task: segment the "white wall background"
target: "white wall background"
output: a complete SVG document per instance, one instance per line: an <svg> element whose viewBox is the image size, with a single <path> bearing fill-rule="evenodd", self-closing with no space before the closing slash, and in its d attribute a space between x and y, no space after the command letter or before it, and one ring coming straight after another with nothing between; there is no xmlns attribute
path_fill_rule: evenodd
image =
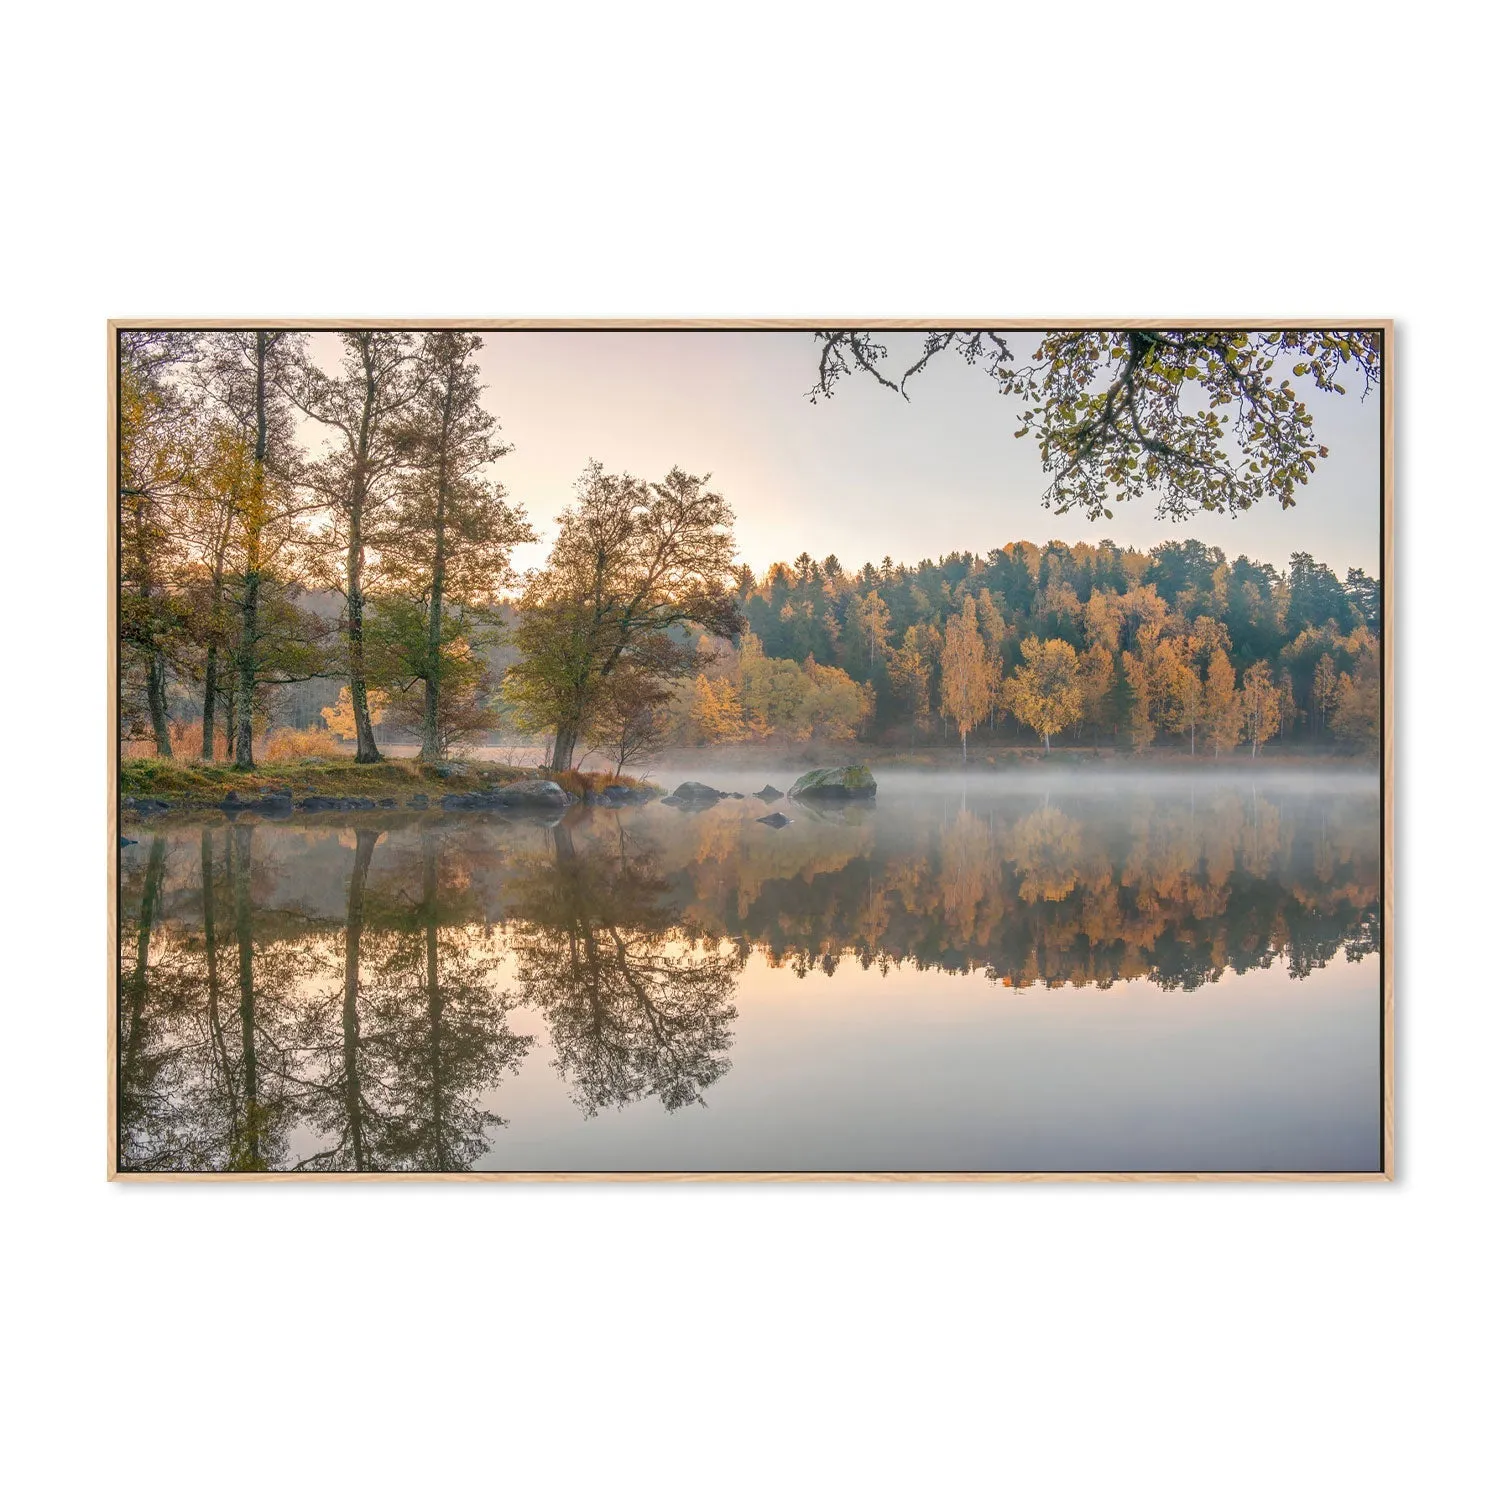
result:
<svg viewBox="0 0 1500 1500"><path fill-rule="evenodd" d="M10 731L3 738L4 1030L0 1032L5 1284L2 1476L16 1495L918 1495L1382 1496L1475 1493L1496 1466L1479 1428L1494 1419L1497 982L1485 941L1493 926L1493 694L1472 673L1493 652L1495 555L1492 38L1484 11L1428 5L1420 24L1361 5L832 6L165 5L22 9L8 26L3 343L3 604ZM1282 314L1400 318L1400 1184L1386 1187L276 1187L107 1186L104 1177L105 317L112 315Z"/></svg>

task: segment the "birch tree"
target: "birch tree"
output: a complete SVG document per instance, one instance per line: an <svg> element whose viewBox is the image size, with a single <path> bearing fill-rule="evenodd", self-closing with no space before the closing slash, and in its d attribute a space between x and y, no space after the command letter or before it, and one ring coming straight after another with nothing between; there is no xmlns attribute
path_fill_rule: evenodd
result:
<svg viewBox="0 0 1500 1500"><path fill-rule="evenodd" d="M948 618L942 654L942 703L944 712L953 718L960 734L963 762L967 761L967 733L988 715L995 696L998 673L987 652L978 626L975 601L969 596L964 598L962 611Z"/></svg>
<svg viewBox="0 0 1500 1500"><path fill-rule="evenodd" d="M365 629L366 550L382 504L389 498L394 476L413 459L411 410L423 393L429 375L413 335L402 331L370 329L341 333L342 354L339 372L330 375L304 354L289 372L283 387L300 410L330 431L332 446L308 466L305 478L329 506L332 524L328 539L343 561L334 584L345 596L345 665L356 729L356 762L380 761L369 711Z"/></svg>

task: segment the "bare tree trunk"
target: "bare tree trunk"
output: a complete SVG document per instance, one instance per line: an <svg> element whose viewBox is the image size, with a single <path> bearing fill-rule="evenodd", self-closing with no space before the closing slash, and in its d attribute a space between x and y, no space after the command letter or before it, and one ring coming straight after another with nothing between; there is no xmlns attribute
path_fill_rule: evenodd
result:
<svg viewBox="0 0 1500 1500"><path fill-rule="evenodd" d="M265 465L268 448L268 423L266 399L266 363L270 340L267 332L256 333L256 437L251 498L252 512L246 524L246 577L241 603L241 634L238 646L238 723L236 727L235 764L238 769L253 770L253 706L257 667L260 579L260 537L265 518Z"/></svg>
<svg viewBox="0 0 1500 1500"><path fill-rule="evenodd" d="M383 758L375 742L368 704L364 647L363 612L364 599L361 590L361 580L363 544L358 526L352 526L346 570L349 648L349 684L356 734L356 763L376 763Z"/></svg>
<svg viewBox="0 0 1500 1500"><path fill-rule="evenodd" d="M217 693L217 645L211 642L207 649L205 662L200 759L211 762L214 758L215 716Z"/></svg>
<svg viewBox="0 0 1500 1500"><path fill-rule="evenodd" d="M147 698L157 753L160 758L173 759L169 722L166 705L166 661L164 653L159 649L154 649L149 659L147 670Z"/></svg>
<svg viewBox="0 0 1500 1500"><path fill-rule="evenodd" d="M363 515L370 488L368 466L377 394L373 355L367 335L360 336L365 372L365 399L356 451L349 506L349 540L346 561L346 591L348 610L349 658L349 683L356 734L356 763L374 763L382 759L374 739L368 704L364 642L364 603L362 573L364 560Z"/></svg>
<svg viewBox="0 0 1500 1500"><path fill-rule="evenodd" d="M226 679L223 694L224 720L226 727L226 756L232 761L235 751L236 714L237 710L236 683L234 672L225 673Z"/></svg>
<svg viewBox="0 0 1500 1500"><path fill-rule="evenodd" d="M579 735L579 726L575 723L557 725L552 754L549 768L554 771L565 771L571 769Z"/></svg>
<svg viewBox="0 0 1500 1500"><path fill-rule="evenodd" d="M215 560L210 599L211 615L211 637L206 649L200 759L212 762L215 758L216 711L219 688L218 656L224 584L223 546L221 545ZM226 733L232 732L232 725L226 724Z"/></svg>
<svg viewBox="0 0 1500 1500"><path fill-rule="evenodd" d="M236 727L235 762L236 769L249 770L254 769L253 746L253 707L256 682L255 644L257 635L260 576L257 569L247 572L241 607L241 639L238 652L238 686L236 696L238 722Z"/></svg>
<svg viewBox="0 0 1500 1500"><path fill-rule="evenodd" d="M434 522L433 570L427 627L427 673L424 683L424 705L422 759L433 761L442 758L438 730L441 681L441 635L446 556L446 505L448 486L449 448L453 401L453 373L450 367L443 403L443 422L440 439Z"/></svg>

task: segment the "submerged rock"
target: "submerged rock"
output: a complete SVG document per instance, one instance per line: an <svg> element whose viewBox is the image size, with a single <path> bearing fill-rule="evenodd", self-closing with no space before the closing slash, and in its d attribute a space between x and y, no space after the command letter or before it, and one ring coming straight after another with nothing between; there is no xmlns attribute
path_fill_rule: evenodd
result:
<svg viewBox="0 0 1500 1500"><path fill-rule="evenodd" d="M824 797L841 798L868 798L876 795L876 781L867 766L861 764L835 768L823 768L810 771L798 779L787 794L794 798Z"/></svg>
<svg viewBox="0 0 1500 1500"><path fill-rule="evenodd" d="M778 811L756 819L756 822L778 829L789 825L793 820Z"/></svg>
<svg viewBox="0 0 1500 1500"><path fill-rule="evenodd" d="M784 794L769 783L753 796L768 803L783 799Z"/></svg>

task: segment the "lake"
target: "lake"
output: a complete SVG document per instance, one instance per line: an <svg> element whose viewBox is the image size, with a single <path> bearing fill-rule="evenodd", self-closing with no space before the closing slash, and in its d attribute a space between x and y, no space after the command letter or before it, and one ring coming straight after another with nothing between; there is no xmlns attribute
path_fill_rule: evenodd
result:
<svg viewBox="0 0 1500 1500"><path fill-rule="evenodd" d="M1226 772L978 771L966 777L881 769L874 803L808 805L729 798L698 812L676 807L574 808L561 818L406 812L154 820L123 827L138 842L120 850L119 1122L121 1170L470 1171L1379 1171L1381 1053L1379 788L1374 774L1235 769ZM734 771L703 764L672 771L749 795L768 781L785 790L801 769ZM794 820L779 830L756 821L774 810Z"/></svg>

